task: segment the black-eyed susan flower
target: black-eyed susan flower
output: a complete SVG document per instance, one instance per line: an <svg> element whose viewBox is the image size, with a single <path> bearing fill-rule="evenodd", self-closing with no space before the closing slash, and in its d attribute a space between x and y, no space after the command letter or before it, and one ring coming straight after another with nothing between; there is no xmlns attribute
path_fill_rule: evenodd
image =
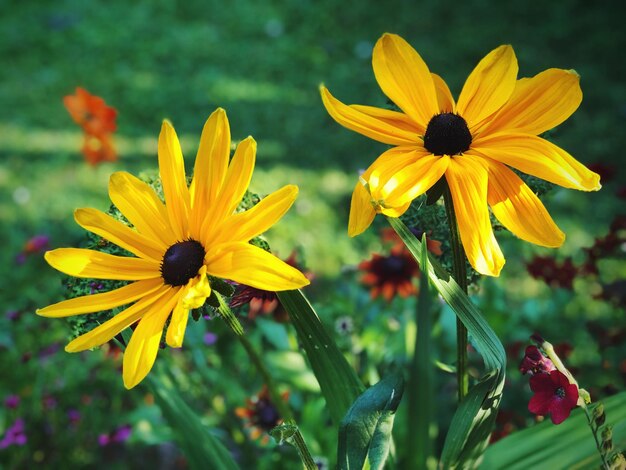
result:
<svg viewBox="0 0 626 470"><path fill-rule="evenodd" d="M358 235L370 225L377 212L396 218L405 212L413 199L425 192L444 176L450 189L462 243L470 263L479 273L497 276L505 262L490 225L488 205L501 223L518 237L541 246L556 247L563 243L564 236L534 193L509 167L568 188L588 191L600 189L599 176L585 167L564 150L537 136L565 121L578 107L582 99L578 76L574 71L549 69L531 78L517 79L518 65L512 46L500 46L483 58L469 76L456 102L443 79L431 72L420 56L410 45L397 35L385 34L376 43L373 53L373 70L381 89L402 112L361 105L346 105L335 99L325 87L321 87L322 99L327 110L334 119L345 127L393 147L381 155L363 174L353 193L348 231L351 236Z"/></svg>
<svg viewBox="0 0 626 470"><path fill-rule="evenodd" d="M187 185L182 153L176 133L167 121L163 123L158 144L158 159L165 204L148 184L125 172L114 173L110 179L109 194L113 203L130 223L132 228L95 209L77 209L75 219L79 225L130 252L133 256L118 256L88 249L62 248L47 252L45 258L52 267L71 276L132 282L118 289L71 299L37 310L38 314L49 317L64 317L101 311L133 304L91 331L76 338L65 347L67 352L77 352L103 344L126 328L137 323L123 358L123 377L126 388L134 387L148 374L155 360L165 325L169 319L165 340L170 347L181 347L190 310L201 307L212 291L209 277L222 278L268 290L287 290L302 287L310 282L296 269L248 242L277 222L295 201L297 186L288 185L269 195L249 210L237 212L237 208L248 187L255 164L256 143L251 136L240 142L230 162L230 130L225 111L219 108L208 119L203 129L191 184Z"/></svg>

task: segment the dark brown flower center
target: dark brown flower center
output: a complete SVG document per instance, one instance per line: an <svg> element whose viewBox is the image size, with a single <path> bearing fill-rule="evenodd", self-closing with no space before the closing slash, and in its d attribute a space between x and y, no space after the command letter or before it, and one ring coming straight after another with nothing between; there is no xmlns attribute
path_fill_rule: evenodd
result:
<svg viewBox="0 0 626 470"><path fill-rule="evenodd" d="M189 239L170 246L164 254L161 266L161 274L166 284L173 286L181 286L186 284L192 278L196 276L203 263L205 251L201 243L193 239Z"/></svg>
<svg viewBox="0 0 626 470"><path fill-rule="evenodd" d="M441 113L433 117L428 124L424 137L424 146L427 150L435 155L456 155L461 154L469 149L472 141L472 137L466 121L459 115L452 113Z"/></svg>
<svg viewBox="0 0 626 470"><path fill-rule="evenodd" d="M560 398L564 398L566 395L564 387L558 387L555 391L555 395Z"/></svg>

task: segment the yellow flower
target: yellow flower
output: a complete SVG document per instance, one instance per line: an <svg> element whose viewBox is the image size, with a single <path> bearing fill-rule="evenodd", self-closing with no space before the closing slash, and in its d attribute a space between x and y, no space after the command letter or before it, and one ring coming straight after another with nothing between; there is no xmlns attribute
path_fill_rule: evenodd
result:
<svg viewBox="0 0 626 470"><path fill-rule="evenodd" d="M170 318L165 340L170 347L181 347L190 309L201 307L212 291L206 275L228 279L265 290L278 291L298 288L310 283L302 273L262 249L250 244L250 240L268 229L283 216L295 200L298 190L296 186L288 185L269 195L246 212L235 212L248 187L255 164L256 143L251 136L240 142L230 163L230 130L225 111L219 108L209 118L204 126L196 159L193 180L188 188L180 145L174 128L165 120L158 141L158 158L165 205L148 184L125 172L114 173L110 178L109 193L111 200L132 225L134 229L95 209L77 209L75 219L79 225L129 251L136 257L122 257L86 249L62 248L47 252L45 258L52 267L71 276L100 279L134 281L113 291L70 299L38 310L37 314L48 317L63 317L96 312L134 303L123 311L91 331L71 341L66 347L67 352L82 351L105 343L124 329L138 322L124 355L123 376L125 387L132 388L144 378L153 366L166 322Z"/></svg>
<svg viewBox="0 0 626 470"><path fill-rule="evenodd" d="M413 199L425 192L444 175L450 189L463 247L472 266L482 274L497 276L505 262L490 225L488 206L503 225L521 239L546 247L559 247L565 238L535 194L508 166L564 187L587 191L600 190L599 175L589 170L564 150L537 136L566 120L578 107L582 99L578 76L573 70L549 69L533 77L516 80L518 67L513 48L501 45L484 57L468 77L456 103L442 78L431 72L418 53L398 35L384 34L375 45L373 53L373 68L376 79L382 90L403 112L398 112L374 107L342 104L322 85L321 94L326 110L340 124L375 140L395 146L382 154L365 172L353 192L348 230L351 237L360 234L370 225L377 212L396 218L405 212Z"/></svg>

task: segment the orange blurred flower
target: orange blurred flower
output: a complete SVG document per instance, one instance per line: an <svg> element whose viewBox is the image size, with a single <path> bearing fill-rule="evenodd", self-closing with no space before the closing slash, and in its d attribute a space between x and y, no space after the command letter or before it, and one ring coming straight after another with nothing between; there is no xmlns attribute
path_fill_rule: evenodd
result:
<svg viewBox="0 0 626 470"><path fill-rule="evenodd" d="M112 142L112 135L117 127L116 122L117 112L115 108L107 105L103 98L91 94L85 89L77 87L74 95L64 96L63 102L71 117L84 131L84 142L81 150L87 162L94 165L104 161L113 161L117 160L117 154Z"/></svg>

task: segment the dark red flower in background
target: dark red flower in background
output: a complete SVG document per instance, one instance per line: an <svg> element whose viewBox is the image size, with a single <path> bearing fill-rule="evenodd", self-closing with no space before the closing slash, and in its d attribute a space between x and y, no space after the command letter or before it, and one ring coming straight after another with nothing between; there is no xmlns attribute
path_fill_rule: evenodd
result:
<svg viewBox="0 0 626 470"><path fill-rule="evenodd" d="M576 407L579 396L578 389L576 385L570 383L567 377L561 372L557 370L553 370L548 373L540 373L533 375L530 379L530 386L534 394L529 403L528 408L531 413L543 416L550 414L553 424L559 424L565 420L570 414L572 409Z"/></svg>
<svg viewBox="0 0 626 470"><path fill-rule="evenodd" d="M251 428L250 438L257 439L262 436L264 443L268 441L267 433L277 426L282 423L282 419L277 408L271 400L267 387L263 386L262 390L256 395L246 400L246 407L239 407L235 409L235 414L246 421L246 426ZM288 401L289 393L286 392L281 395L284 401Z"/></svg>
<svg viewBox="0 0 626 470"><path fill-rule="evenodd" d="M541 373L548 373L556 369L551 360L543 355L539 348L531 345L526 348L524 357L519 367L520 372L523 374L528 374L533 375Z"/></svg>
<svg viewBox="0 0 626 470"><path fill-rule="evenodd" d="M557 262L555 258L548 256L535 256L527 266L528 272L536 279L542 280L552 287L557 287L572 290L573 286L573 281L579 273L578 268L573 264L572 259L568 257L562 262Z"/></svg>
<svg viewBox="0 0 626 470"><path fill-rule="evenodd" d="M405 298L418 292L413 280L419 276L419 266L412 256L408 251L403 251L387 256L382 256L377 254L373 254L372 258L359 264L358 269L364 272L361 281L370 287L370 294L372 299L382 296L388 301L392 300L394 296L398 295Z"/></svg>

